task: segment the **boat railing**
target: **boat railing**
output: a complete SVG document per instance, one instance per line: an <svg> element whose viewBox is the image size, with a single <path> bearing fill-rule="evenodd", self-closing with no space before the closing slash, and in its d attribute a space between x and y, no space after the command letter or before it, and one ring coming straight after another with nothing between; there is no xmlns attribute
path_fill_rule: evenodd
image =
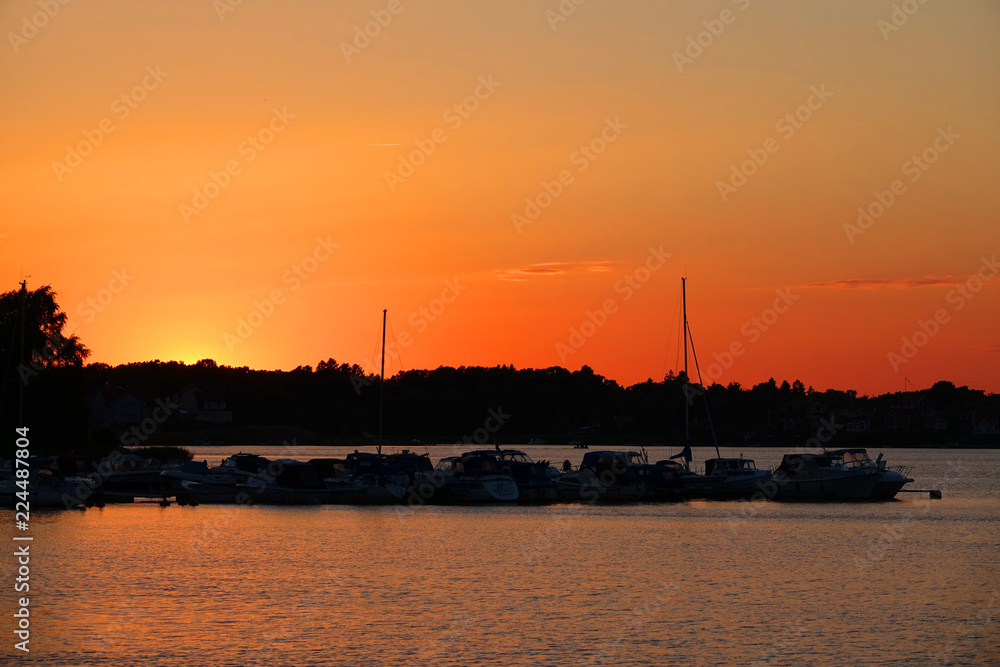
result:
<svg viewBox="0 0 1000 667"><path fill-rule="evenodd" d="M904 477L910 477L914 466L898 465L896 466L888 467L887 470L898 473Z"/></svg>

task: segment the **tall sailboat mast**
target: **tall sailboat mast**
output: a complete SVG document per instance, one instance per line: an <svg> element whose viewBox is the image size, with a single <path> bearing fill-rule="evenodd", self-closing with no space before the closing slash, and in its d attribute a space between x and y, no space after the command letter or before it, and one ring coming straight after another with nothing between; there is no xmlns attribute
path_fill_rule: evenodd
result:
<svg viewBox="0 0 1000 667"><path fill-rule="evenodd" d="M385 346L386 324L387 309L383 309L382 341L380 380L379 422L377 453L381 454L382 443L383 425L384 385Z"/></svg>
<svg viewBox="0 0 1000 667"><path fill-rule="evenodd" d="M685 382L684 386L685 408L685 446L690 447L689 418L690 392L690 380L688 376L688 357L687 352L689 338L691 350L699 380L697 387L705 402L705 408L717 457L721 458L715 431L710 412L707 394L703 385L696 350L687 319L686 306L686 278L682 278L682 290L684 333L684 362Z"/></svg>
<svg viewBox="0 0 1000 667"><path fill-rule="evenodd" d="M686 308L686 278L682 276L682 296L684 355L684 371L685 377L683 390L683 394L685 406L685 446L690 446L689 409L689 387L688 364L688 324Z"/></svg>

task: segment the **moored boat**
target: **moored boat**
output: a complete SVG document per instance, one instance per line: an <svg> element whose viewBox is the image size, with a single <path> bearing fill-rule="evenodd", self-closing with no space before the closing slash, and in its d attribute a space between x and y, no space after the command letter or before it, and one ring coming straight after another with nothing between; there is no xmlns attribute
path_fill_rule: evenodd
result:
<svg viewBox="0 0 1000 667"><path fill-rule="evenodd" d="M788 500L840 501L847 500L861 501L874 499L876 485L882 480L879 471L870 467L862 466L847 467L842 457L829 452L818 453L801 453L785 454L780 465L773 472L775 499Z"/></svg>
<svg viewBox="0 0 1000 667"><path fill-rule="evenodd" d="M502 473L495 457L481 452L468 452L461 455L443 458L434 469L435 492L430 501L443 504L476 504L509 503L518 501L519 495L518 485L511 476Z"/></svg>
<svg viewBox="0 0 1000 667"><path fill-rule="evenodd" d="M869 457L866 450L862 448L852 448L829 451L830 456L840 457L847 468L851 469L855 468L867 470L874 470L878 472L879 478L874 487L871 498L873 500L892 500L905 484L915 481L909 476L910 468L903 466L888 468L881 452L873 462Z"/></svg>
<svg viewBox="0 0 1000 667"><path fill-rule="evenodd" d="M221 503L238 503L240 491L236 489L238 481L233 474L220 472L215 468L209 468L206 462L187 461L183 464L164 468L160 473L164 480L164 494L174 495L180 504Z"/></svg>
<svg viewBox="0 0 1000 667"><path fill-rule="evenodd" d="M566 472L555 480L561 501L610 502L635 502L649 499L652 490L647 483L647 476L642 473L644 462L638 452L625 452L609 450L587 451L578 470Z"/></svg>
<svg viewBox="0 0 1000 667"><path fill-rule="evenodd" d="M240 452L224 459L219 466L210 467L210 472L217 474L225 474L232 475L239 482L244 483L256 478L268 472L269 468L276 469L273 462L265 457L254 454Z"/></svg>
<svg viewBox="0 0 1000 667"><path fill-rule="evenodd" d="M279 459L269 466L274 472L267 475L261 475L245 483L236 485L236 490L249 494L254 503L282 505L311 505L327 503L329 499L329 490L325 487L316 470L311 464L290 459Z"/></svg>
<svg viewBox="0 0 1000 667"><path fill-rule="evenodd" d="M506 474L513 478L517 485L518 491L518 501L522 504L541 504L555 502L558 498L558 491L551 475L548 461L535 462L524 451L513 449L498 449L493 452L487 451L475 452L483 455L494 456L502 474Z"/></svg>
<svg viewBox="0 0 1000 667"><path fill-rule="evenodd" d="M47 458L33 456L28 459L28 477L18 477L15 470L26 468L16 466L12 460L4 465L0 477L0 505L9 509L14 509L20 503L29 508L70 508L83 506L84 502L75 495L75 486L68 484L60 472L49 467L51 463Z"/></svg>
<svg viewBox="0 0 1000 667"><path fill-rule="evenodd" d="M103 459L98 467L97 477L100 481L101 493L106 502L131 502L136 498L153 498L165 496L169 491L165 488L165 479L161 475L161 466L151 465L143 458L134 454L116 454Z"/></svg>
<svg viewBox="0 0 1000 667"><path fill-rule="evenodd" d="M720 500L748 498L761 491L771 477L771 472L757 469L754 459L745 459L741 457L718 457L705 460L705 474L700 474L685 470L680 476L681 493L685 498L716 499ZM659 461L663 464L673 463L666 461Z"/></svg>
<svg viewBox="0 0 1000 667"><path fill-rule="evenodd" d="M433 470L427 454L420 455L404 450L399 453L389 454L357 452L348 455L343 463L341 475L324 476L323 481L330 492L330 502L338 504L357 504L380 505L401 503L417 479Z"/></svg>

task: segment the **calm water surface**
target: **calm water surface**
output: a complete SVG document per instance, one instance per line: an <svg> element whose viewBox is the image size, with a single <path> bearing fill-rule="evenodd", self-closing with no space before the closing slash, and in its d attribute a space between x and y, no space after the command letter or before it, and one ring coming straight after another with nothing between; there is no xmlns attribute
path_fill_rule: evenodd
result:
<svg viewBox="0 0 1000 667"><path fill-rule="evenodd" d="M11 637L13 558L4 559L4 658L12 664L79 665L625 664L756 664L807 665L1000 664L1000 451L888 449L888 463L914 466L915 488L942 488L943 501L912 499L882 504L782 504L770 502L698 502L609 506L363 508L338 506L291 508L137 504L32 514L31 655L14 655ZM333 454L324 448L254 448L262 454L304 459ZM567 447L528 448L533 457L578 462L584 453ZM747 449L761 468L777 464L781 450ZM195 456L217 462L231 450L204 447ZM1 510L2 534L11 545L13 513ZM695 450L697 464L709 451Z"/></svg>

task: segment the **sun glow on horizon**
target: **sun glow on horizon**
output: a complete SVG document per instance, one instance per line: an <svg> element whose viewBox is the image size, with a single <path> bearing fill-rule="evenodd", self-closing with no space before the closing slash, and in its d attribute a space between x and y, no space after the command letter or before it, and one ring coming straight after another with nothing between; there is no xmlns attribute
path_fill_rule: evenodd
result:
<svg viewBox="0 0 1000 667"><path fill-rule="evenodd" d="M891 12L858 0L818 6L723 4L733 17L717 36L704 32L720 13L697 2L588 4L553 25L544 8L526 0L491 5L409 4L361 48L354 43L373 9L361 1L258 0L218 15L209 2L156 0L131 6L98 0L66 7L0 61L0 74L13 104L0 110L5 151L0 167L0 251L10 290L21 271L54 288L94 362L213 359L224 365L289 369L327 359L370 367L383 306L390 310L398 369L443 366L588 367L623 384L663 378L682 275L689 275L689 311L703 369L716 369L712 381L750 385L773 378L869 393L893 392L907 377L921 387L939 380L1000 392L997 270L995 156L1000 149L1000 87L991 58L1000 11L985 3L928 4L896 32L878 28ZM0 8L0 22L16 35L37 8L33 0L17 0ZM671 255L657 269L643 269L653 248ZM982 286L968 296L954 294L977 274ZM120 290L114 272L135 276ZM940 309L946 322L926 334Z"/></svg>

